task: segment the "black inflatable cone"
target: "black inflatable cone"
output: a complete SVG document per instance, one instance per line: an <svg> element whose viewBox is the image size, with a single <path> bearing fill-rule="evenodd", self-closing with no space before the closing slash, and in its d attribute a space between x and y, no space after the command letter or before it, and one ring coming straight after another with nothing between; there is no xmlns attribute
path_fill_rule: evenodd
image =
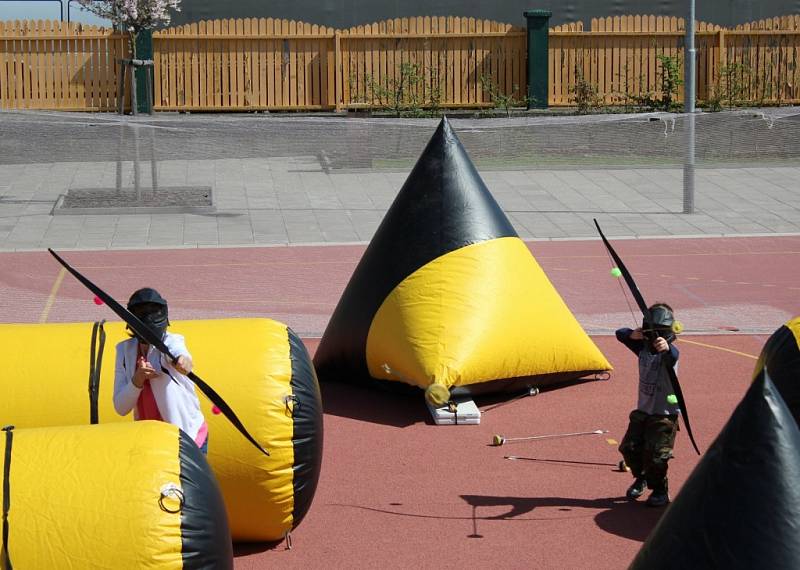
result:
<svg viewBox="0 0 800 570"><path fill-rule="evenodd" d="M754 371L754 378L758 376L766 365L769 372L770 378L785 401L796 422L800 425L800 317L796 317L779 328L765 343Z"/></svg>
<svg viewBox="0 0 800 570"><path fill-rule="evenodd" d="M633 570L647 570L688 568L743 569L763 568L792 570L800 568L800 431L764 368L755 381L712 446L705 454L630 566Z"/></svg>
<svg viewBox="0 0 800 570"><path fill-rule="evenodd" d="M485 185L447 120L443 118L381 223L353 274L331 318L315 355L314 361L320 380L339 379L360 382L369 380L365 351L366 340L373 317L389 293L410 274L438 257L467 245L502 237L518 237L517 233Z"/></svg>

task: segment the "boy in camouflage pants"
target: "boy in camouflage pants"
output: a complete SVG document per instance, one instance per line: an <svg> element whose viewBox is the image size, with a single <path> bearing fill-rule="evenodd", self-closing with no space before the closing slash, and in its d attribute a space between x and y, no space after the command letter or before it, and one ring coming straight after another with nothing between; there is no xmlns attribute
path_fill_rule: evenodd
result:
<svg viewBox="0 0 800 570"><path fill-rule="evenodd" d="M674 318L672 309L666 303L659 303L650 307L653 324L659 336L650 343L645 340L645 332L642 327L637 329L623 328L616 331L616 338L637 355L639 367L638 399L637 408L630 413L628 427L619 448L635 479L625 495L631 499L638 499L648 487L653 491L647 500L647 506L660 507L669 503L667 465L671 457L678 425L679 407L675 398L664 358L669 352L676 371L679 351L672 343L675 338L672 328Z"/></svg>

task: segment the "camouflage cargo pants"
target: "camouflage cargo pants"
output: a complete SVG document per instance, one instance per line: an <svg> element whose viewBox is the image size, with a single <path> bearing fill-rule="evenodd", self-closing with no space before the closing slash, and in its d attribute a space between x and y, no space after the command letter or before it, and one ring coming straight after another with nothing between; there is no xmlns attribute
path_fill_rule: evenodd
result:
<svg viewBox="0 0 800 570"><path fill-rule="evenodd" d="M671 459L676 433L678 429L678 415L650 415L635 409L630 414L628 428L619 447L620 452L635 477L646 479L649 488L656 491L667 491L667 462Z"/></svg>

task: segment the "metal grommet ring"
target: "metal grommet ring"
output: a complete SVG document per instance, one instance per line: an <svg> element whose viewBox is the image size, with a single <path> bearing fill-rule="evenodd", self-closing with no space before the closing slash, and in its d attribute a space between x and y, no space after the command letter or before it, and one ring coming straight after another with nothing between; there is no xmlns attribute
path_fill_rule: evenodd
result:
<svg viewBox="0 0 800 570"><path fill-rule="evenodd" d="M184 506L185 500L185 496L182 490L177 485L170 483L160 488L159 507L165 512L173 514L180 512ZM165 505L165 499L172 499L177 500L177 508L171 508Z"/></svg>
<svg viewBox="0 0 800 570"><path fill-rule="evenodd" d="M292 394L285 396L284 401L286 409L286 414L291 417L294 417L294 413L295 409L300 407L300 402L296 396Z"/></svg>

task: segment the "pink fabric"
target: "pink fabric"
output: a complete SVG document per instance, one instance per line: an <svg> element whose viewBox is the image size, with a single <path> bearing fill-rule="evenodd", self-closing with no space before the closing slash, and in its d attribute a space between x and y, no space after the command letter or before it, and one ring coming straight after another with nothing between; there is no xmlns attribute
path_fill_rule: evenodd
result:
<svg viewBox="0 0 800 570"><path fill-rule="evenodd" d="M144 383L136 403L136 414L137 420L151 420L164 421L161 415L151 386L148 379ZM202 447L207 440L208 432L208 423L204 421L200 427L194 440L198 447ZM136 368L138 369L145 363L148 349L140 342L137 349L137 361Z"/></svg>
<svg viewBox="0 0 800 570"><path fill-rule="evenodd" d="M137 420L154 420L163 421L157 406L157 404L148 379L144 384L137 403Z"/></svg>
<svg viewBox="0 0 800 570"><path fill-rule="evenodd" d="M149 380L145 380L137 402L137 420L153 420L164 421L159 411ZM138 350L139 350L136 368L140 368L145 361L146 355L146 351L140 342Z"/></svg>
<svg viewBox="0 0 800 570"><path fill-rule="evenodd" d="M198 447L202 447L206 440L208 433L208 427L207 422L203 422L201 426L195 439L195 443L196 443Z"/></svg>

